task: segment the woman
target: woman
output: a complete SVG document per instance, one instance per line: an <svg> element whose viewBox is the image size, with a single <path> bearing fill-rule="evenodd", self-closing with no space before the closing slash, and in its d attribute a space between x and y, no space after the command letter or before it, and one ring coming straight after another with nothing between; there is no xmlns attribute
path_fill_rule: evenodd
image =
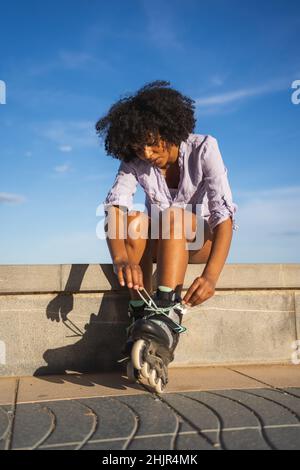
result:
<svg viewBox="0 0 300 470"><path fill-rule="evenodd" d="M169 87L169 82L155 81L144 86L134 95L123 98L113 105L106 116L97 121L96 128L99 135L105 137L105 149L108 155L121 160L117 176L104 202L107 213L108 231L107 240L115 271L121 285L127 285L130 292L129 314L133 320L125 352L131 353L133 362L133 373L138 377L136 369L145 375L150 385L157 388L157 380L163 388L167 381L166 364L172 360L179 333L185 330L181 326L184 303L190 307L196 306L214 295L216 283L226 261L232 238L232 229L236 230L235 217L237 205L233 203L227 174L216 139L209 135L195 134L194 101ZM204 269L189 287L182 300L180 296L188 263L206 264ZM146 193L145 212L130 211L138 182ZM152 293L152 262L157 262L157 291L147 300L141 293L141 289ZM148 350L154 345L154 352Z"/></svg>

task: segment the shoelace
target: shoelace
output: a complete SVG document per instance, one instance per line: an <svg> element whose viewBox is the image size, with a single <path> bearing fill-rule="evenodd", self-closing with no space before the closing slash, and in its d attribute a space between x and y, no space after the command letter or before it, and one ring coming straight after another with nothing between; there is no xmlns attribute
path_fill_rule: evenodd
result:
<svg viewBox="0 0 300 470"><path fill-rule="evenodd" d="M149 294L145 288L143 288L143 289L148 297L148 301L141 293L139 289L137 291L142 299L146 304L145 310L149 311L150 312L148 316L146 317L150 317L157 314L161 314L167 316L170 322L171 321L174 326L174 330L179 333L182 333L186 331L186 328L182 326L169 317L169 313L171 309L175 309L179 310L182 314L186 313L187 309L179 302L174 305L166 307L158 307L155 302L154 300Z"/></svg>
<svg viewBox="0 0 300 470"><path fill-rule="evenodd" d="M183 306L180 302L176 303L174 306L164 307L158 307L155 302L149 294L145 288L143 288L149 300L147 300L141 293L139 289L138 292L142 300L146 303L147 307L144 309L151 312L147 317L147 318L152 316L156 314L161 314L167 316L169 320L173 323L175 331L179 333L184 333L187 329L179 324L169 317L168 313L172 308L180 310L182 314L186 313L187 308ZM117 361L119 363L123 362L129 359L131 357L129 356L124 357ZM134 320L132 324L126 328L127 336L131 328L134 323Z"/></svg>

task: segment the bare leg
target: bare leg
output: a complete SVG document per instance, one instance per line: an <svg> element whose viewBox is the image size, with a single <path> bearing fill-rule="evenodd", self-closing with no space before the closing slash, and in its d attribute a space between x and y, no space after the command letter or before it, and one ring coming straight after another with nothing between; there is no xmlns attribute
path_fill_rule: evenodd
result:
<svg viewBox="0 0 300 470"><path fill-rule="evenodd" d="M157 285L164 285L180 292L182 287L188 262L189 254L186 248L186 239L183 230L182 215L183 217L183 210L179 208L168 208L161 214L160 223L160 235L157 247Z"/></svg>
<svg viewBox="0 0 300 470"><path fill-rule="evenodd" d="M157 285L164 285L176 290L180 295L182 288L184 278L188 263L195 264L206 263L210 254L213 236L210 231L206 220L204 226L204 245L198 250L186 251L186 238L183 230L176 233L175 226L177 220L183 228L183 210L178 208L177 211L182 211L182 219L177 219L173 209L167 209L170 213L170 232L169 239L162 239L162 230L160 230L160 240L151 240L150 235L150 219L146 214L136 211L128 214L127 228L133 222L130 226L132 231L137 231L142 234L148 227L148 238L136 237L133 239L128 233L125 242L126 250L130 261L140 265L143 272L144 287L151 296L153 287L152 280L153 261L157 263ZM140 296L135 289L129 289L131 299L140 300ZM196 216L192 213L192 230L195 231L196 227ZM178 236L181 232L181 239L176 239L174 235Z"/></svg>
<svg viewBox="0 0 300 470"><path fill-rule="evenodd" d="M125 245L129 261L140 265L143 272L143 277L144 287L150 295L152 292L152 269L153 265L152 248L152 244L149 235L150 226L147 214L137 211L131 212L127 215L127 226L128 230L127 235L127 239L125 239ZM141 298L136 290L128 288L132 300L141 300ZM143 238L143 234L148 233L148 238ZM133 235L136 234L140 234L140 236Z"/></svg>

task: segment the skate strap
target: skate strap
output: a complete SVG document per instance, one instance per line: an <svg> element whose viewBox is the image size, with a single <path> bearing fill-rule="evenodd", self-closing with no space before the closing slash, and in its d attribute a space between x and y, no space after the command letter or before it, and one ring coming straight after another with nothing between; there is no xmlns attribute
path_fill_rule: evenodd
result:
<svg viewBox="0 0 300 470"><path fill-rule="evenodd" d="M179 302L173 305L166 307L158 307L155 302L148 293L145 289L143 289L148 297L148 300L143 296L139 290L137 291L142 299L143 299L147 306L144 311L150 312L146 317L151 317L155 315L164 315L169 325L174 331L178 333L184 333L187 329L178 323L170 317L170 310L174 309L179 311L178 314L183 314L186 312L186 308Z"/></svg>
<svg viewBox="0 0 300 470"><path fill-rule="evenodd" d="M176 322L169 316L165 313L157 312L156 311L147 315L147 320L150 316L152 321L153 320L162 321L162 316L163 314L165 318L164 318L163 322L168 325L171 329L177 333L182 333L186 331L186 328L182 326Z"/></svg>

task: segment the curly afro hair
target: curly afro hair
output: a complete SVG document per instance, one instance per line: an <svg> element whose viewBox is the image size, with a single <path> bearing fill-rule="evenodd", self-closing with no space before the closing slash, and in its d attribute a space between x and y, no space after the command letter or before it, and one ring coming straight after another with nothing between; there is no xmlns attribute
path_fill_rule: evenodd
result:
<svg viewBox="0 0 300 470"><path fill-rule="evenodd" d="M126 94L124 98L112 105L107 114L96 122L96 131L99 136L105 139L105 147L106 153L114 158L128 162L136 157L132 145L136 145L143 146L149 143L149 136L153 136L152 145L158 144L159 137L169 145L180 145L181 141L185 141L190 133L194 130L196 121L194 115L195 101L185 96L168 86L170 82L157 80L147 84L140 89L133 95Z"/></svg>

